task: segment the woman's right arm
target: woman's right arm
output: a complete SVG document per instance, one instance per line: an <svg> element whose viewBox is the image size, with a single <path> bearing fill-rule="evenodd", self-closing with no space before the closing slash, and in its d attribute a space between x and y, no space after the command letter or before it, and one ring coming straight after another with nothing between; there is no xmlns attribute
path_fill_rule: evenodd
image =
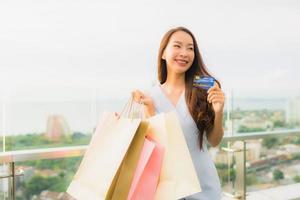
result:
<svg viewBox="0 0 300 200"><path fill-rule="evenodd" d="M146 117L150 117L155 115L155 109L153 101L151 97L147 95L146 95L142 92L139 90L134 90L132 93L133 98L137 103L141 103L144 104L144 108L146 116Z"/></svg>

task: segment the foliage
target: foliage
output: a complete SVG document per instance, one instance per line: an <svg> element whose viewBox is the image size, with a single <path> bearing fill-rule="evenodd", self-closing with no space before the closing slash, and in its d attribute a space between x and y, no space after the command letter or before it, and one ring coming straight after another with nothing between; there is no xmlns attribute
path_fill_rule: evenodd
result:
<svg viewBox="0 0 300 200"><path fill-rule="evenodd" d="M35 175L31 176L27 173L27 181L18 183L18 190L22 192L23 196L20 196L21 193L18 194L16 198L19 199L31 199L34 195L38 195L45 190L49 190L55 192L65 192L77 169L81 161L82 157L74 157L70 158L55 159L43 160L37 160L21 162L16 163L19 166L30 166L34 167L34 171ZM89 143L91 136L90 134L84 134L79 132L75 132L70 135L63 136L57 141L52 141L47 138L44 134L31 134L12 136L6 136L6 150L16 150L44 148L48 148L66 146L85 145ZM46 177L39 175L39 171L48 169L46 170L52 170L55 176Z"/></svg>
<svg viewBox="0 0 300 200"><path fill-rule="evenodd" d="M34 175L25 185L25 196L29 199L34 195L39 195L42 191L47 190L53 191L56 192L62 192L66 191L68 185L67 184L62 177L58 176L52 177L45 177L38 175Z"/></svg>
<svg viewBox="0 0 300 200"><path fill-rule="evenodd" d="M23 135L10 136L6 136L6 149L7 151L28 149L47 148L63 146L64 146L87 145L89 142L91 138L91 134L85 134L78 132L74 132L73 134L69 135L65 135L60 138L60 140L56 141L52 141L47 138L44 134L34 134L34 133Z"/></svg>
<svg viewBox="0 0 300 200"><path fill-rule="evenodd" d="M246 184L247 186L254 185L258 182L257 179L257 177L253 174L248 174L246 178Z"/></svg>
<svg viewBox="0 0 300 200"><path fill-rule="evenodd" d="M265 129L259 127L251 128L241 125L240 127L239 127L237 132L241 133L252 132L258 132L265 131Z"/></svg>
<svg viewBox="0 0 300 200"><path fill-rule="evenodd" d="M297 160L300 159L300 153L296 153L298 154L293 154L292 157L293 160Z"/></svg>
<svg viewBox="0 0 300 200"><path fill-rule="evenodd" d="M263 142L263 146L264 146L269 149L270 149L275 146L279 144L279 142L278 138L274 137L266 137L268 138L264 138Z"/></svg>
<svg viewBox="0 0 300 200"><path fill-rule="evenodd" d="M232 168L231 167L228 174L228 169L226 166L226 169L218 169L218 173L222 183L223 185L226 181L227 183L229 178L229 181L234 181L236 177L236 171Z"/></svg>
<svg viewBox="0 0 300 200"><path fill-rule="evenodd" d="M298 136L291 142L297 145L300 145L300 136Z"/></svg>
<svg viewBox="0 0 300 200"><path fill-rule="evenodd" d="M296 183L300 183L300 176L298 175L293 178L293 179Z"/></svg>
<svg viewBox="0 0 300 200"><path fill-rule="evenodd" d="M284 179L284 173L280 170L277 169L273 171L273 179L276 181L283 179Z"/></svg>
<svg viewBox="0 0 300 200"><path fill-rule="evenodd" d="M223 163L216 163L215 165L218 170L224 170L228 168L228 165Z"/></svg>
<svg viewBox="0 0 300 200"><path fill-rule="evenodd" d="M286 127L284 126L286 126L285 121L281 120L276 120L273 122L274 128Z"/></svg>

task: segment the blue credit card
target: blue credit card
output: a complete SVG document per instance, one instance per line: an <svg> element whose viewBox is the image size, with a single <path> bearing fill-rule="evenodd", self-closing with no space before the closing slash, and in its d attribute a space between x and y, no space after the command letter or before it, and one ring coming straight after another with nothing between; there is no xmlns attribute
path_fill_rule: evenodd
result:
<svg viewBox="0 0 300 200"><path fill-rule="evenodd" d="M215 81L213 77L205 76L196 76L194 77L193 86L202 88L206 90L207 90L213 86L214 85L214 81Z"/></svg>

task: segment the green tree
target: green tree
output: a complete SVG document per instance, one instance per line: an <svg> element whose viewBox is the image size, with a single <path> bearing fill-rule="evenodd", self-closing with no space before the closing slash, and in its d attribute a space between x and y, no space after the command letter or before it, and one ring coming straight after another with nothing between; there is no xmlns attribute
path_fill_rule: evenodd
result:
<svg viewBox="0 0 300 200"><path fill-rule="evenodd" d="M38 195L43 191L45 190L49 190L55 192L65 192L70 182L69 177L67 180L64 178L64 174L60 173L59 176L49 177L44 177L37 175L33 176L25 185L25 193L27 198L29 199L34 195Z"/></svg>
<svg viewBox="0 0 300 200"><path fill-rule="evenodd" d="M284 173L280 170L277 169L273 171L273 178L276 182L277 181L281 179L284 179Z"/></svg>
<svg viewBox="0 0 300 200"><path fill-rule="evenodd" d="M297 160L300 159L300 154L298 152L297 154L293 154L292 157L293 160Z"/></svg>
<svg viewBox="0 0 300 200"><path fill-rule="evenodd" d="M293 143L299 145L300 143L300 136L296 136L296 137L293 141Z"/></svg>
<svg viewBox="0 0 300 200"><path fill-rule="evenodd" d="M264 139L263 142L263 146L264 146L269 149L273 147L274 147L274 146L279 144L279 142L278 138L274 137L268 137Z"/></svg>
<svg viewBox="0 0 300 200"><path fill-rule="evenodd" d="M38 175L34 175L25 185L25 194L28 200L31 196L32 196L36 194L40 194L43 190L45 190L49 188L49 183L46 178L43 177Z"/></svg>
<svg viewBox="0 0 300 200"><path fill-rule="evenodd" d="M274 128L285 127L285 122L281 120L277 120L273 122Z"/></svg>
<svg viewBox="0 0 300 200"><path fill-rule="evenodd" d="M296 183L300 183L300 176L298 175L296 175L293 179Z"/></svg>
<svg viewBox="0 0 300 200"><path fill-rule="evenodd" d="M249 175L251 174L247 175L246 180L246 185L248 186L253 185L257 183L257 177L253 174Z"/></svg>
<svg viewBox="0 0 300 200"><path fill-rule="evenodd" d="M218 170L226 170L228 167L228 165L223 163L216 163L215 165Z"/></svg>
<svg viewBox="0 0 300 200"><path fill-rule="evenodd" d="M259 127L251 128L247 127L243 125L239 126L239 127L237 132L241 133L252 132L258 132L265 131L265 129Z"/></svg>

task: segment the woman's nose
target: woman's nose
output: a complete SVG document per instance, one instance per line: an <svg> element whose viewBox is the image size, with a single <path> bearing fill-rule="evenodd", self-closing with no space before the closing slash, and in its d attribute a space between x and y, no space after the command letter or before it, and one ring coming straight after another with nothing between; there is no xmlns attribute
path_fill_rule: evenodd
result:
<svg viewBox="0 0 300 200"><path fill-rule="evenodd" d="M189 54L188 53L187 50L183 49L180 51L180 56L185 57Z"/></svg>

